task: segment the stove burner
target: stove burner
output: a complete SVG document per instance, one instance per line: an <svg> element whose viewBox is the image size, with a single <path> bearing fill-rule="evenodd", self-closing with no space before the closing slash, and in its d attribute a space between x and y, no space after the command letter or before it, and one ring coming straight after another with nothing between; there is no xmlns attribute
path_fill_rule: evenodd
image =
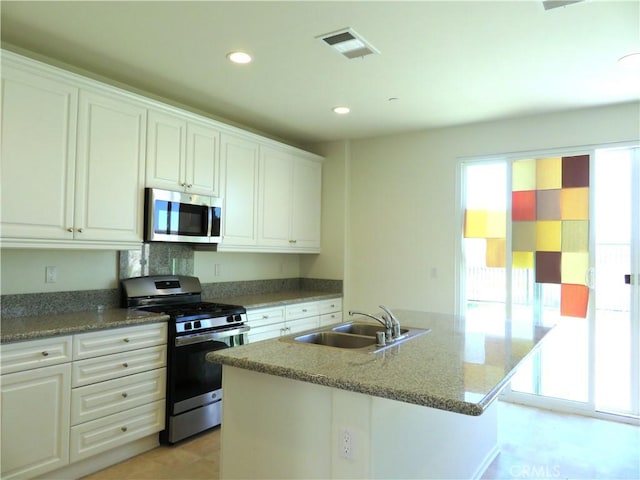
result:
<svg viewBox="0 0 640 480"><path fill-rule="evenodd" d="M199 315L220 316L243 312L243 307L232 305L207 302L198 302L196 303L161 305L142 307L141 309L155 313L163 313L169 315L177 320L183 317Z"/></svg>

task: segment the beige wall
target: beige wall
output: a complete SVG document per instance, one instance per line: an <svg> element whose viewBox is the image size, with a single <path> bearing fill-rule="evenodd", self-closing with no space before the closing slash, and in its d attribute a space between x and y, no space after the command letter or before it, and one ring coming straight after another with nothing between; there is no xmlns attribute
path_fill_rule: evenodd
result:
<svg viewBox="0 0 640 480"><path fill-rule="evenodd" d="M118 269L119 259L118 252L112 251L14 249L1 249L0 294L14 294L109 289L118 288L119 276ZM239 253L194 252L194 274L206 283L251 280L287 278L295 278L300 276L300 255ZM57 266L58 278L56 283L45 283L45 266ZM219 265L219 275L215 276L215 264Z"/></svg>
<svg viewBox="0 0 640 480"><path fill-rule="evenodd" d="M451 313L455 311L456 285L455 260L459 243L460 217L457 207L456 178L459 157L521 152L636 140L640 138L640 103L575 111L353 141L347 162L350 179L347 188L349 210L346 231L347 244L345 254L345 310L352 308L375 310L380 303L395 307Z"/></svg>

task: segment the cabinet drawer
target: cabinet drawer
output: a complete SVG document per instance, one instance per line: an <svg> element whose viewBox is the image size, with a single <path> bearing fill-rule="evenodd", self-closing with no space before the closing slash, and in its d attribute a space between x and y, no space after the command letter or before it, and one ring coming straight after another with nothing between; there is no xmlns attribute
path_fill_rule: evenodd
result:
<svg viewBox="0 0 640 480"><path fill-rule="evenodd" d="M160 368L166 366L166 345L143 349L73 362L72 375L72 385L74 388L116 378L127 376L149 370Z"/></svg>
<svg viewBox="0 0 640 480"><path fill-rule="evenodd" d="M2 374L11 373L30 369L59 364L71 361L71 356L72 336L65 336L63 337L54 337L38 340L6 344L0 346L0 370Z"/></svg>
<svg viewBox="0 0 640 480"><path fill-rule="evenodd" d="M302 303L290 305L286 305L286 320L288 321L308 317L320 315L319 314L318 302L309 302L307 303Z"/></svg>
<svg viewBox="0 0 640 480"><path fill-rule="evenodd" d="M73 389L71 395L71 426L100 418L109 415L165 398L166 390L166 367L155 370Z"/></svg>
<svg viewBox="0 0 640 480"><path fill-rule="evenodd" d="M252 310L247 311L247 320L252 329L258 327L284 322L285 318L285 310L282 306L278 308L259 309L251 311Z"/></svg>
<svg viewBox="0 0 640 480"><path fill-rule="evenodd" d="M127 327L75 335L73 345L73 360L89 358L109 354L123 352L167 343L167 323L158 323L131 327Z"/></svg>
<svg viewBox="0 0 640 480"><path fill-rule="evenodd" d="M319 315L314 316L301 319L293 321L287 321L287 330L284 335L287 335L297 333L307 330L313 329L317 329L319 325Z"/></svg>
<svg viewBox="0 0 640 480"><path fill-rule="evenodd" d="M155 402L128 410L96 420L72 427L70 435L70 459L72 463L106 451L163 430L165 422L165 400L160 400Z"/></svg>
<svg viewBox="0 0 640 480"><path fill-rule="evenodd" d="M262 326L256 328L252 327L248 333L248 337L249 343L254 343L259 341L268 339L277 338L285 334L285 326L284 322L279 322L281 323Z"/></svg>
<svg viewBox="0 0 640 480"><path fill-rule="evenodd" d="M320 316L328 313L339 312L342 310L342 298L336 298L332 299L323 300L318 302Z"/></svg>
<svg viewBox="0 0 640 480"><path fill-rule="evenodd" d="M342 313L340 312L335 312L331 313L327 313L320 316L320 326L324 326L342 322Z"/></svg>

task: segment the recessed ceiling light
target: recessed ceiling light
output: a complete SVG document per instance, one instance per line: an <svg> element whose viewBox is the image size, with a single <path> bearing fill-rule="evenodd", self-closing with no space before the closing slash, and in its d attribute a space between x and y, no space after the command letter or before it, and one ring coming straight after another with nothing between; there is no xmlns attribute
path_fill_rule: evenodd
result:
<svg viewBox="0 0 640 480"><path fill-rule="evenodd" d="M227 57L231 62L239 64L246 64L251 62L252 58L248 53L240 51L235 51L227 54Z"/></svg>
<svg viewBox="0 0 640 480"><path fill-rule="evenodd" d="M333 112L340 115L344 115L350 113L350 108L345 106L337 106L333 108Z"/></svg>
<svg viewBox="0 0 640 480"><path fill-rule="evenodd" d="M634 70L640 70L640 52L635 52L621 57L618 61L620 65L626 68Z"/></svg>

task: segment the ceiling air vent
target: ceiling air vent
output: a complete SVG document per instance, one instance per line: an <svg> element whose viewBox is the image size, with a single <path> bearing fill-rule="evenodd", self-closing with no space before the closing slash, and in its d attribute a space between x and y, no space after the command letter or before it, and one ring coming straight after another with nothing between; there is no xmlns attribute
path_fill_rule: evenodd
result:
<svg viewBox="0 0 640 480"><path fill-rule="evenodd" d="M542 2L542 3L545 10L548 10L556 8L564 7L575 3L579 3L584 0L546 0Z"/></svg>
<svg viewBox="0 0 640 480"><path fill-rule="evenodd" d="M377 54L380 52L372 46L353 30L349 28L315 37L318 38L337 51L348 59L359 58L372 54Z"/></svg>

